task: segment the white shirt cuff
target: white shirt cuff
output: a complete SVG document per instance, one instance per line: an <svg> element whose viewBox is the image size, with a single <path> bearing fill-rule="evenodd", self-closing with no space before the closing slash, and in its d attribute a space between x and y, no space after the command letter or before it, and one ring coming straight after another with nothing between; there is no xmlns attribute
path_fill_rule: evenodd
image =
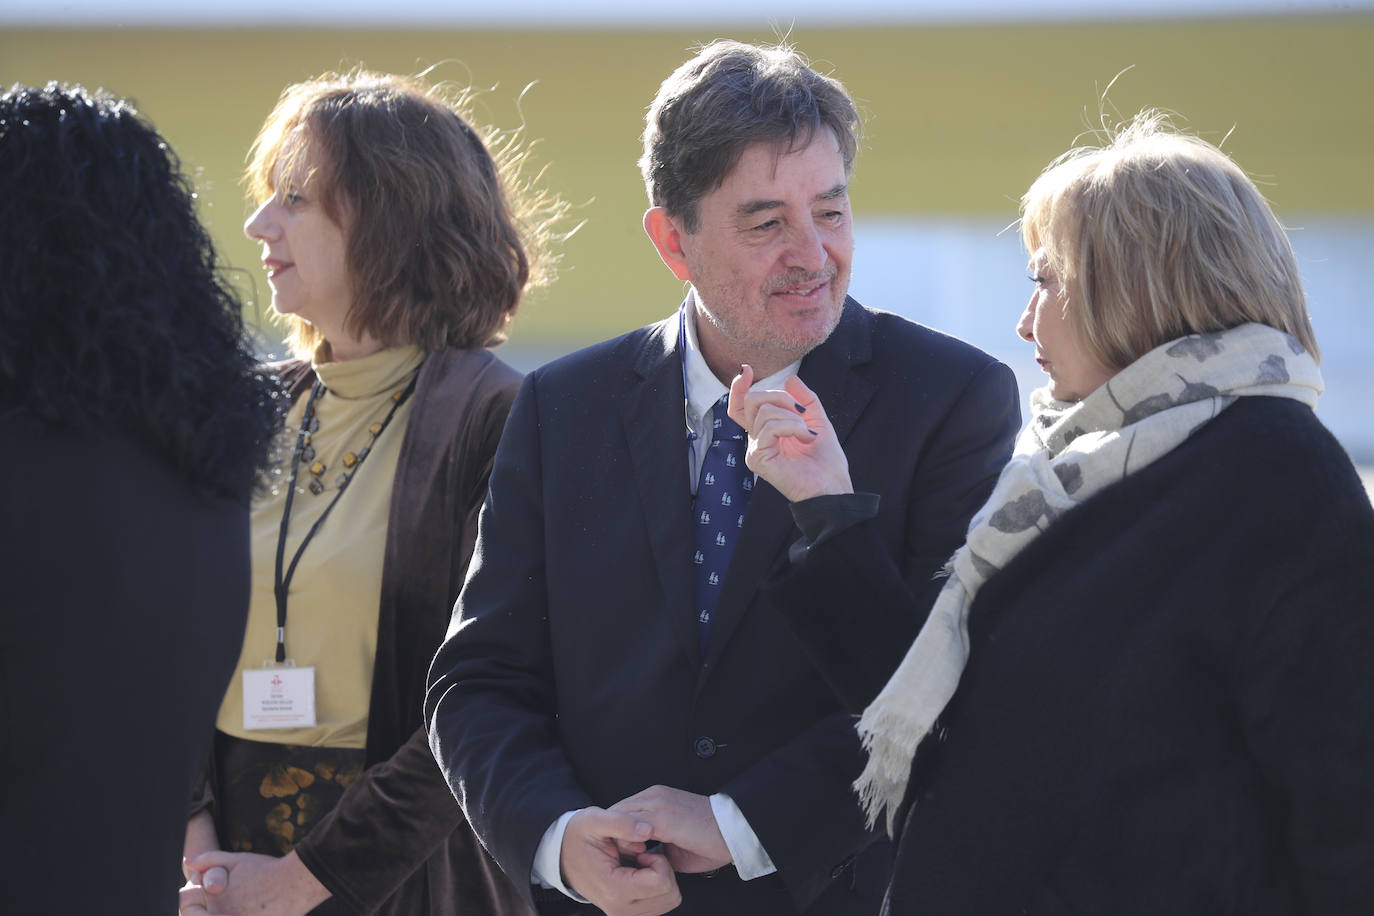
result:
<svg viewBox="0 0 1374 916"><path fill-rule="evenodd" d="M745 881L775 873L776 868L740 809L730 796L718 792L709 797L713 814L740 878Z"/></svg>
<svg viewBox="0 0 1374 916"><path fill-rule="evenodd" d="M537 848L531 872L531 883L540 887L556 889L570 898L580 903L590 903L587 899L565 885L561 877L561 846L568 822L579 810L574 810L565 813L547 829Z"/></svg>

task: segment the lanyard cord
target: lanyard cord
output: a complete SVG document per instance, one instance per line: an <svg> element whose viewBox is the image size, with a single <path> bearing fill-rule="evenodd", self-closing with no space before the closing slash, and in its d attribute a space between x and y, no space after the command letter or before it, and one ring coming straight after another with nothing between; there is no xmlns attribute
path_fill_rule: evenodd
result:
<svg viewBox="0 0 1374 916"><path fill-rule="evenodd" d="M275 661L281 664L286 658L284 638L287 612L287 598L290 584L304 551L334 507L370 452L370 447L362 452L348 476L344 479L332 500L304 537L283 577L283 566L288 528L306 436L319 427L315 414L316 403L326 390L322 381L316 378L306 405L293 455L291 476L280 527L275 559L274 586L277 620ZM373 436L374 443L390 423L399 409L414 391L418 374L416 373L405 388L393 396L393 405Z"/></svg>

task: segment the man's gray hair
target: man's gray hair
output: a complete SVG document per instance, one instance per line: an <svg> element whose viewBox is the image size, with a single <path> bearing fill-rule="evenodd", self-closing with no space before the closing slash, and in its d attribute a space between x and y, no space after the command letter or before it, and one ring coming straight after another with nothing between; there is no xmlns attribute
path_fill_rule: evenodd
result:
<svg viewBox="0 0 1374 916"><path fill-rule="evenodd" d="M672 73L661 86L647 114L640 166L650 201L681 220L689 233L699 229L698 205L702 197L719 187L749 145L760 142L779 145L782 151L804 149L821 129L828 129L836 138L847 174L852 172L861 127L857 109L840 81L817 73L799 53L787 46L760 47L731 40L715 40Z"/></svg>

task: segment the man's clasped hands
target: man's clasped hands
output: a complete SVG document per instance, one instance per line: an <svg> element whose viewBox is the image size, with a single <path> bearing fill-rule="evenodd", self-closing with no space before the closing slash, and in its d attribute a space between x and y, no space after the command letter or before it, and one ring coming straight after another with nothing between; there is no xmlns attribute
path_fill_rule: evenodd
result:
<svg viewBox="0 0 1374 916"><path fill-rule="evenodd" d="M681 902L676 873L704 873L731 863L732 857L716 821L709 797L663 786L652 786L606 809L591 807L580 811L569 820L561 849L560 863L565 884L612 916L656 916L676 908Z"/></svg>

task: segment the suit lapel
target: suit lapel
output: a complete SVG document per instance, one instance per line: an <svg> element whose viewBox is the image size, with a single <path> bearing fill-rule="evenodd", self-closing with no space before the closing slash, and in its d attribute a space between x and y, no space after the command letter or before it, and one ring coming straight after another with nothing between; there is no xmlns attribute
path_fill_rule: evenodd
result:
<svg viewBox="0 0 1374 916"><path fill-rule="evenodd" d="M622 418L637 491L664 596L664 608L670 628L694 665L699 664L696 624L692 610L694 589L690 560L692 551L691 508L682 368L677 348L677 317L655 325L645 337L632 365L636 379L623 401Z"/></svg>
<svg viewBox="0 0 1374 916"><path fill-rule="evenodd" d="M757 483L746 512L742 537L731 559L717 609L712 620L704 673L714 669L714 664L750 606L760 585L797 534L786 499L761 478ZM871 327L868 315L854 300L848 299L839 325L828 339L804 358L798 374L820 398L842 444L846 442L848 435L873 396L874 386L870 381L853 370L871 359Z"/></svg>

